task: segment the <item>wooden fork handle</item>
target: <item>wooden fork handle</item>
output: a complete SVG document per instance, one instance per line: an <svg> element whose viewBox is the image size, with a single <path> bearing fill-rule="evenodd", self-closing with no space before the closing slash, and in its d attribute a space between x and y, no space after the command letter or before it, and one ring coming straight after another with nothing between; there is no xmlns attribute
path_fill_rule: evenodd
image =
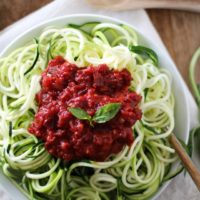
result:
<svg viewBox="0 0 200 200"><path fill-rule="evenodd" d="M199 191L200 191L200 173L188 155L185 151L184 149L174 134L173 133L170 137L170 141L172 145L176 151L184 166L189 173L191 177L196 185Z"/></svg>

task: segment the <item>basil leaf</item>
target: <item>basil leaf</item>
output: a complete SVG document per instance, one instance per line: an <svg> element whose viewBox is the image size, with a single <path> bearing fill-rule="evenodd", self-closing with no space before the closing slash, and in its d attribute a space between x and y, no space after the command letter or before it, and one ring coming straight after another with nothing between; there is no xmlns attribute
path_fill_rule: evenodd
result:
<svg viewBox="0 0 200 200"><path fill-rule="evenodd" d="M92 120L96 122L97 123L104 123L110 120L116 116L119 111L121 107L121 104L119 103L110 103L108 104L107 104L101 107L101 108L96 111L95 115L94 115Z"/></svg>
<svg viewBox="0 0 200 200"><path fill-rule="evenodd" d="M91 117L87 112L80 108L68 108L68 111L74 116L79 119L84 120L89 120L90 122L91 118Z"/></svg>
<svg viewBox="0 0 200 200"><path fill-rule="evenodd" d="M137 54L142 54L147 56L152 60L156 67L157 65L158 67L158 57L156 53L151 49L146 47L140 46L132 46L128 49L131 49L129 50Z"/></svg>

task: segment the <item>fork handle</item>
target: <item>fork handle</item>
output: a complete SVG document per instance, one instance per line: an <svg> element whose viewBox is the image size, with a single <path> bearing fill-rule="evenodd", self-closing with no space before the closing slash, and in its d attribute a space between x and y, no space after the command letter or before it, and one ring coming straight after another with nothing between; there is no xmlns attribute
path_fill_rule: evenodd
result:
<svg viewBox="0 0 200 200"><path fill-rule="evenodd" d="M199 191L200 191L200 173L196 166L195 166L190 158L174 134L172 133L170 137L170 142L176 151L176 152L181 160L185 168L188 172L196 185Z"/></svg>

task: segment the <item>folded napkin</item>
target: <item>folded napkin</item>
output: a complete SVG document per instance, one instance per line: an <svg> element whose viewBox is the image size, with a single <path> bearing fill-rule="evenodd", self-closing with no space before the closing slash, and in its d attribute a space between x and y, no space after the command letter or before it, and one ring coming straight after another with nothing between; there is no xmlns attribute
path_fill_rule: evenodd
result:
<svg viewBox="0 0 200 200"><path fill-rule="evenodd" d="M147 15L144 10L129 11L117 12L97 9L92 7L82 0L56 0L48 5L20 20L14 24L0 32L0 51L5 48L7 44L11 41L17 36L31 27L41 22L49 19L55 17L64 15L85 13L89 13L105 15L121 19L135 26L139 30L152 40L165 51L166 56L171 59L165 47ZM173 180L164 192L159 196L159 200L180 200L196 200L200 199L200 195L194 184L189 176L181 174ZM191 128L198 124L198 109L192 96L186 85L182 79L187 95L190 106L191 122ZM0 189L0 200L8 200L12 199L18 200L22 200L22 198L16 199L14 187L11 185L8 187L10 188ZM8 193L12 191L10 198L9 195L4 189L8 189Z"/></svg>
<svg viewBox="0 0 200 200"><path fill-rule="evenodd" d="M200 7L199 0L179 0L181 1L173 0L108 0L87 0L87 1L100 8L108 8L114 10L127 10L143 8L168 8L184 10L189 10L193 11L200 12Z"/></svg>

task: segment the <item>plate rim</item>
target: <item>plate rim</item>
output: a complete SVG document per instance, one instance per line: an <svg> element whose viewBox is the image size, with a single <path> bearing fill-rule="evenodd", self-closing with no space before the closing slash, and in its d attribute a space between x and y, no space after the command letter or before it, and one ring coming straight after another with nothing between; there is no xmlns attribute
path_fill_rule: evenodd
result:
<svg viewBox="0 0 200 200"><path fill-rule="evenodd" d="M0 58L8 53L12 46L16 44L20 39L22 40L25 36L30 34L30 33L36 29L40 29L42 32L42 25L43 27L46 23L47 27L49 23L51 23L66 19L66 25L67 23L67 19L74 18L86 17L91 18L91 22L93 18L99 18L100 20L104 20L109 21L112 23L116 23L123 24L127 25L131 27L141 36L149 43L153 46L157 47L156 48L161 50L162 51L158 53L161 54L168 60L175 71L176 73L176 78L178 75L178 79L182 82L180 82L179 86L181 86L180 90L181 90L184 97L185 103L186 103L185 108L187 114L187 118L186 122L184 122L186 129L186 133L184 142L188 143L189 137L190 122L189 107L189 103L184 86L185 82L182 77L171 57L168 52L167 49L164 49L156 44L153 44L153 41L135 26L123 20L105 15L86 13L80 13L78 14L73 14L54 17L48 20L46 20L28 29L20 34L7 45L0 53ZM167 187L173 179L172 179L162 185L159 189L151 198L151 200L156 200ZM7 191L6 189L0 181L0 185ZM10 193L11 198L13 198Z"/></svg>

